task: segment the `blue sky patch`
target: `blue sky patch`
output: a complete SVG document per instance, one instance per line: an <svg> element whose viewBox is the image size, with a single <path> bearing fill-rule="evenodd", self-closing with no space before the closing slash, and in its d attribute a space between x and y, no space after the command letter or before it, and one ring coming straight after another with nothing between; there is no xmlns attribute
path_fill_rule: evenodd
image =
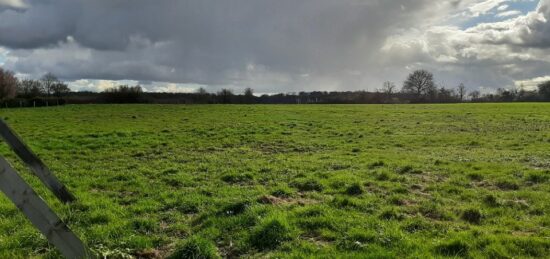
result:
<svg viewBox="0 0 550 259"><path fill-rule="evenodd" d="M535 10L537 8L539 1L535 0L524 0L522 1L509 1L505 2L500 5L501 6L507 5L509 7L505 10L501 11L498 10L498 6L492 9L487 13L470 19L462 23L460 26L463 30L477 25L481 23L490 23L504 21L517 16L522 15ZM499 13L509 11L515 11L513 10L522 12L520 14L512 16L498 16Z"/></svg>

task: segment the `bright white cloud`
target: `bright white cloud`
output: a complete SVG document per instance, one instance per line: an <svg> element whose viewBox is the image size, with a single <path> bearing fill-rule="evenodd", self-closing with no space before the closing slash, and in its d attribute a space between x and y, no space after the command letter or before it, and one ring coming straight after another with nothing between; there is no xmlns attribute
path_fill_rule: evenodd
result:
<svg viewBox="0 0 550 259"><path fill-rule="evenodd" d="M509 7L509 5L505 4L502 5L497 8L498 11L504 11L508 9Z"/></svg>
<svg viewBox="0 0 550 259"><path fill-rule="evenodd" d="M22 8L26 8L29 6L22 0L0 0L0 7L4 7L15 8L19 9Z"/></svg>
<svg viewBox="0 0 550 259"><path fill-rule="evenodd" d="M508 10L510 11L505 11L501 12L496 15L498 17L506 17L517 16L522 14L522 12L517 10Z"/></svg>
<svg viewBox="0 0 550 259"><path fill-rule="evenodd" d="M475 16L477 16L485 14L491 10L497 7L501 4L506 2L509 0L485 0L472 5L468 8L471 13Z"/></svg>
<svg viewBox="0 0 550 259"><path fill-rule="evenodd" d="M519 89L529 90L533 90L537 89L538 85L545 82L550 81L550 75L546 76L538 77L534 78L525 80L521 80L515 81L515 86Z"/></svg>
<svg viewBox="0 0 550 259"><path fill-rule="evenodd" d="M5 60L8 52L7 50L1 47L0 48L0 65L4 65Z"/></svg>
<svg viewBox="0 0 550 259"><path fill-rule="evenodd" d="M102 91L122 85L126 85L133 86L140 85L144 91L149 92L163 92L186 93L193 92L201 87L205 88L208 86L196 84L181 84L165 82L148 82L144 84L138 81L132 80L100 80L80 79L76 80L67 82L70 88L76 91Z"/></svg>
<svg viewBox="0 0 550 259"><path fill-rule="evenodd" d="M496 88L503 87L513 87L518 84L514 78L523 77L527 74L536 75L545 75L550 67L550 40L550 36L545 33L550 26L547 22L547 18L550 17L550 1L542 0L536 10L525 15L499 22L480 24L467 29L462 29L457 26L433 26L421 32L409 32L389 38L382 49L388 58L400 60L404 63L417 62L414 68L427 67L438 70L443 74L448 76L447 80L454 84L459 83L456 79L480 86ZM497 2L493 1L483 6L495 6ZM412 49L418 50L415 55L410 55Z"/></svg>

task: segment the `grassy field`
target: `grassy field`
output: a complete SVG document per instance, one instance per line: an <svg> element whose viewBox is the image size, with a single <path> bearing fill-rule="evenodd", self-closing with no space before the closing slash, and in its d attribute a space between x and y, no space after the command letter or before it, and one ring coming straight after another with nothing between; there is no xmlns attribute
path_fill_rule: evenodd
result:
<svg viewBox="0 0 550 259"><path fill-rule="evenodd" d="M76 195L80 201L70 206L61 205L17 159L3 142L0 152L15 166L94 252L114 258L166 256L181 258L194 254L209 257L402 257L550 257L550 104L458 104L454 105L401 105L229 106L93 105L48 108L0 110L0 114ZM54 257L60 256L31 225L5 196L0 193L0 258L33 256Z"/></svg>

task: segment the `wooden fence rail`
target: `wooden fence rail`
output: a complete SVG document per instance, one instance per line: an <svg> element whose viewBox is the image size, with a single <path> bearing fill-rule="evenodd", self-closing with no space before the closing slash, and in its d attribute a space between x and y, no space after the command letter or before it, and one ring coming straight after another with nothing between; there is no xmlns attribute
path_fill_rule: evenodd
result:
<svg viewBox="0 0 550 259"><path fill-rule="evenodd" d="M38 178L50 189L59 200L65 203L69 203L75 200L75 198L59 180L55 176L43 162L33 153L2 119L0 119L0 135L13 150L25 163Z"/></svg>
<svg viewBox="0 0 550 259"><path fill-rule="evenodd" d="M62 254L67 258L88 258L91 256L82 242L48 206L45 201L41 198L36 193L4 158L0 155L0 189L47 239L51 244L55 245ZM62 202L67 203L74 201L75 197L59 181L44 164L21 140L7 125L5 122L0 119L0 135L33 172Z"/></svg>

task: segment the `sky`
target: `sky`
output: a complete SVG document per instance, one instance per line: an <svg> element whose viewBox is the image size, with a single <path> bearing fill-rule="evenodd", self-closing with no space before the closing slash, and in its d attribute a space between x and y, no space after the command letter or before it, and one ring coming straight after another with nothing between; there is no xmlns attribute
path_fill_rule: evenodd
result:
<svg viewBox="0 0 550 259"><path fill-rule="evenodd" d="M463 82L470 91L491 92L498 88L535 88L538 83L550 79L550 0L299 0L108 0L0 0L0 66L16 72L20 78L38 78L48 72L54 73L74 90L100 91L121 84L139 84L148 91L192 92L201 86L212 93L226 87L239 93L249 86L259 93L319 91L377 90L386 80L401 85L408 74L417 69L426 69L433 72L438 85L452 88Z"/></svg>

